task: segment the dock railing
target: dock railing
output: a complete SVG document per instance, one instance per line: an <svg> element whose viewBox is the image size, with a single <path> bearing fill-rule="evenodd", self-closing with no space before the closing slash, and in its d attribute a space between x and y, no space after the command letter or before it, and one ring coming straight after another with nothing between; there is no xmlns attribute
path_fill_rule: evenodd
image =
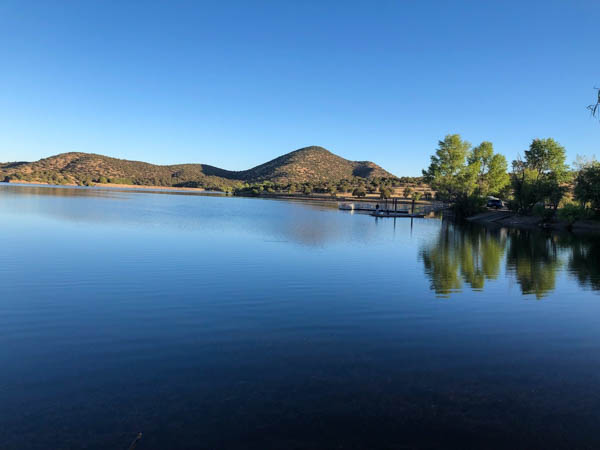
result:
<svg viewBox="0 0 600 450"><path fill-rule="evenodd" d="M412 214L418 213L419 214L429 215L445 208L445 203L438 201L414 202L408 199L393 198L391 199L386 199L367 201L362 200L355 202L349 199L338 203L339 208L343 210L350 210L369 213L377 211L394 212L405 211Z"/></svg>

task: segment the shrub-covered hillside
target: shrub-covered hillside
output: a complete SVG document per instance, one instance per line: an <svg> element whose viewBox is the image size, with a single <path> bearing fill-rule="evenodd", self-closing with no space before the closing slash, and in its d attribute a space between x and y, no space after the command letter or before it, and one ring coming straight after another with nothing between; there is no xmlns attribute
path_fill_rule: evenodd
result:
<svg viewBox="0 0 600 450"><path fill-rule="evenodd" d="M390 179L396 178L374 163L366 161L350 161L336 155L321 147L309 147L297 150L245 171L230 171L203 164L187 164L162 166L136 161L123 160L95 154L81 153L66 153L57 155L34 162L0 163L0 180L11 181L26 181L59 184L71 184L88 185L94 183L106 183L140 185L201 187L210 189L231 190L250 184L268 182L278 185L335 183L345 180L385 178Z"/></svg>

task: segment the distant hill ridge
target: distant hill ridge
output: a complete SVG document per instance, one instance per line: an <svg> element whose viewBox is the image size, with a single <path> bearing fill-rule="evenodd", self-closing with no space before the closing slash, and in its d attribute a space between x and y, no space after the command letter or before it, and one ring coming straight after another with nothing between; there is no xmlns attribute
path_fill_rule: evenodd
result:
<svg viewBox="0 0 600 450"><path fill-rule="evenodd" d="M371 161L350 161L334 154L322 147L311 146L288 153L265 163L244 171L231 171L204 164L156 165L138 161L124 160L96 154L75 152L59 154L34 162L0 163L0 180L13 181L24 180L31 181L52 182L62 184L85 184L89 182L107 182L125 184L169 186L213 187L268 182L279 184L326 183L335 183L341 180L383 178L397 178Z"/></svg>

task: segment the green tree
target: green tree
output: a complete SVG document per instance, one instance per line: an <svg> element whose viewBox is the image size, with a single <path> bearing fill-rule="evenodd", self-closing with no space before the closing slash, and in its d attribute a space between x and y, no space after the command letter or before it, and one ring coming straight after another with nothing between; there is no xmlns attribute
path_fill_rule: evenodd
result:
<svg viewBox="0 0 600 450"><path fill-rule="evenodd" d="M578 174L575 180L575 186L574 191L575 199L579 201L582 205L587 206L595 210L600 210L600 163L595 163L583 168Z"/></svg>
<svg viewBox="0 0 600 450"><path fill-rule="evenodd" d="M391 198L393 194L393 190L390 187L382 185L379 189L381 199L387 199Z"/></svg>
<svg viewBox="0 0 600 450"><path fill-rule="evenodd" d="M470 195L474 187L474 181L472 171L467 170L466 161L470 153L471 144L467 141L463 141L458 133L452 135L448 135L442 140L438 142L438 147L436 150L435 155L431 156L431 162L429 168L423 171L424 180L437 192L438 198L449 201L454 201L459 197L463 195Z"/></svg>
<svg viewBox="0 0 600 450"><path fill-rule="evenodd" d="M512 188L513 186L514 200L513 207L519 211L529 213L536 203L549 203L556 210L566 191L565 183L569 180L569 174L568 167L565 162L565 149L551 138L546 139L534 139L531 144L529 150L525 151L525 160L513 160Z"/></svg>
<svg viewBox="0 0 600 450"><path fill-rule="evenodd" d="M404 198L409 198L412 192L412 188L411 188L408 186L406 186L403 191L403 194Z"/></svg>
<svg viewBox="0 0 600 450"><path fill-rule="evenodd" d="M366 195L366 190L362 187L358 187L354 189L352 193L352 196L359 197L365 197Z"/></svg>
<svg viewBox="0 0 600 450"><path fill-rule="evenodd" d="M537 181L536 172L528 168L524 161L516 160L513 163L513 170L511 180L513 191L514 200L510 204L512 209L521 212L530 212L535 204L539 201L540 196Z"/></svg>
<svg viewBox="0 0 600 450"><path fill-rule="evenodd" d="M552 173L547 176L542 185L542 190L547 201L554 211L556 211L561 201L565 195L568 190L567 186L558 181L556 174Z"/></svg>
<svg viewBox="0 0 600 450"><path fill-rule="evenodd" d="M565 162L566 160L565 148L551 138L545 139L534 139L531 144L529 150L525 150L525 160L528 168L537 172L537 179L541 178L545 175L552 174L560 182L566 181L568 176L568 167Z"/></svg>
<svg viewBox="0 0 600 450"><path fill-rule="evenodd" d="M480 196L496 195L500 195L510 182L509 176L507 172L507 163L506 159L503 155L494 153L492 142L484 141L478 146L474 148L468 158L468 163L472 170L476 175L477 191Z"/></svg>
<svg viewBox="0 0 600 450"><path fill-rule="evenodd" d="M453 202L455 210L458 214L467 216L480 211L486 203L484 197L493 193L499 193L505 189L509 181L506 171L506 160L502 155L494 154L492 143L484 142L471 150L471 146L467 141L463 141L458 134L446 136L439 144L435 154L431 158L431 163L428 169L423 171L424 179L436 192L436 199Z"/></svg>

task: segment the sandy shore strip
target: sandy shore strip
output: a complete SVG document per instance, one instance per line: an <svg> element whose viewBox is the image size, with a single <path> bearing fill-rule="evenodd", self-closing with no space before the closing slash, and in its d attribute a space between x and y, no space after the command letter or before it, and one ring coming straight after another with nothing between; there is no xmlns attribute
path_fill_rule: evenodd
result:
<svg viewBox="0 0 600 450"><path fill-rule="evenodd" d="M66 187L84 187L95 188L93 187L112 188L138 189L151 190L168 190L183 191L204 192L208 192L202 188L162 186L138 185L107 183L95 183L90 186L83 186L72 183L68 184L54 184L31 181L19 180L17 181L3 182L7 184L22 185Z"/></svg>

